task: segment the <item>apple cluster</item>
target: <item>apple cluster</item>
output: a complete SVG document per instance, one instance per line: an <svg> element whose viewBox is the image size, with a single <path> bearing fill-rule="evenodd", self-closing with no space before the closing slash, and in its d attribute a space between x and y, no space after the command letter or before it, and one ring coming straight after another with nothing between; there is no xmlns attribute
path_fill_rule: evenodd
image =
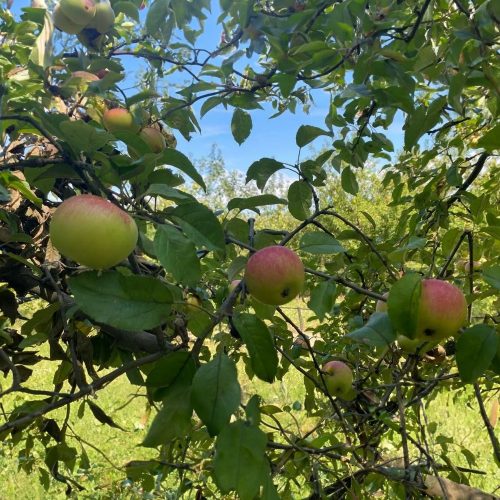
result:
<svg viewBox="0 0 500 500"><path fill-rule="evenodd" d="M105 111L103 115L102 121L105 128L112 133L135 133L139 132L139 136L148 146L152 153L160 153L167 147L165 138L162 132L157 128L150 126L144 127L139 131L140 127L135 121L131 112L123 108L113 108ZM128 151L131 157L136 158L140 156L134 149L129 146Z"/></svg>
<svg viewBox="0 0 500 500"><path fill-rule="evenodd" d="M103 35L109 33L113 28L115 20L115 14L108 0L102 0L97 3L92 0L60 0L54 9L53 16L54 25L63 32L70 34L79 34L84 30L94 30L99 35Z"/></svg>

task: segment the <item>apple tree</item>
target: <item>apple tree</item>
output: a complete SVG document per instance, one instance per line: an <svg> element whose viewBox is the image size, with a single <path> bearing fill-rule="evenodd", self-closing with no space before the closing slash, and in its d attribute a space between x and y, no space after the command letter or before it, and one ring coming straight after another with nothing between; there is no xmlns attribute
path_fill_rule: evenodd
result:
<svg viewBox="0 0 500 500"><path fill-rule="evenodd" d="M498 150L500 145L499 5L492 0L371 0L152 0L61 0L56 5L34 0L29 8L8 4L1 10L0 85L0 371L0 440L30 457L35 445L44 450L36 470L48 489L51 481L65 483L68 492L85 489L74 470L91 466L68 429L72 421L84 417L116 428L120 426L99 402L99 390L125 379L154 408L144 436L138 440L150 458L123 463L122 475L148 492L178 498L372 498L468 497L494 498L475 489L474 454L466 449L467 467L448 456L440 429L427 419L426 406L441 393L467 394L487 443L492 470L500 461L500 446L491 405L500 395L499 264L500 235ZM206 190L205 180L179 141L204 132L199 118L222 109L232 115L229 133L239 145L251 136L254 110L264 109L270 118L310 109L319 93L329 102L315 125L300 125L295 136L296 163L290 165L266 149L246 170L245 182L253 189L225 201L223 208L211 206L198 190ZM266 389L292 375L303 385L302 401L268 402ZM55 374L43 387L31 383L43 362L49 362ZM312 424L306 429L288 424L299 408ZM208 22L217 23L220 37L208 43L202 35ZM398 152L388 131L400 125L404 139ZM282 305L287 302L308 310L300 320ZM246 272L248 259L264 248L269 252ZM131 72L140 70L142 87L130 89ZM272 191L268 187L286 172L287 183ZM281 246L291 250L296 265L282 258ZM438 290L429 298L425 291L438 280ZM309 153L312 144L325 146Z"/></svg>

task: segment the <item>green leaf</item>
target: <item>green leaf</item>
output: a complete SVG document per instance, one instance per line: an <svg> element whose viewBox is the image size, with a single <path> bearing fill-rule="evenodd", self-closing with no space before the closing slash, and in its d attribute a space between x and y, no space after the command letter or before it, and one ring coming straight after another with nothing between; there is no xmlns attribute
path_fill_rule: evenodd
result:
<svg viewBox="0 0 500 500"><path fill-rule="evenodd" d="M284 167L283 163L270 158L263 158L255 162L248 168L246 179L246 183L250 182L251 180L255 180L258 188L261 190L263 190L267 182L272 175Z"/></svg>
<svg viewBox="0 0 500 500"><path fill-rule="evenodd" d="M86 272L69 279L69 285L81 310L95 320L118 328L133 331L153 328L162 324L168 319L173 298L169 288L159 280L144 276L126 276L114 271L100 273L96 272Z"/></svg>
<svg viewBox="0 0 500 500"><path fill-rule="evenodd" d="M355 195L359 192L359 186L357 181L356 176L350 167L347 167L342 170L341 177L341 184L344 191L350 194Z"/></svg>
<svg viewBox="0 0 500 500"><path fill-rule="evenodd" d="M261 414L260 409L261 397L255 393L250 399L247 403L245 409L245 413L248 423L253 426L258 427L261 420Z"/></svg>
<svg viewBox="0 0 500 500"><path fill-rule="evenodd" d="M310 300L308 305L314 312L321 322L323 321L326 315L331 312L335 303L336 293L336 283L332 281L324 281L311 290Z"/></svg>
<svg viewBox="0 0 500 500"><path fill-rule="evenodd" d="M384 347L394 342L396 338L396 334L393 329L392 324L387 313L383 312L375 312L370 317L367 323L362 327L346 335L349 338L356 342L376 347Z"/></svg>
<svg viewBox="0 0 500 500"><path fill-rule="evenodd" d="M226 494L234 490L241 500L252 500L258 495L260 487L266 480L266 471L268 476L269 466L265 453L267 438L265 433L256 427L247 425L243 422L239 421L232 423L223 429L217 439L214 462L214 469L216 481L222 493Z"/></svg>
<svg viewBox="0 0 500 500"><path fill-rule="evenodd" d="M388 299L388 313L394 328L397 332L402 334L411 339L415 338L419 305L421 293L421 276L415 273L409 273L395 283L391 288Z"/></svg>
<svg viewBox="0 0 500 500"><path fill-rule="evenodd" d="M113 3L113 10L117 16L121 12L123 13L135 21L139 23L139 10L133 2L129 1L119 1Z"/></svg>
<svg viewBox="0 0 500 500"><path fill-rule="evenodd" d="M241 390L238 382L236 365L233 360L223 353L218 353L213 360L199 368L193 379L192 402L195 412L206 426L210 435L215 436L228 424L231 416L238 409L241 399Z"/></svg>
<svg viewBox="0 0 500 500"><path fill-rule="evenodd" d="M290 186L288 190L288 207L292 216L299 220L305 220L311 215L312 194L312 190L305 181L295 181Z"/></svg>
<svg viewBox="0 0 500 500"><path fill-rule="evenodd" d="M234 138L236 142L240 145L247 139L251 132L252 126L252 120L250 114L240 108L236 108L233 114L231 122L231 131Z"/></svg>
<svg viewBox="0 0 500 500"><path fill-rule="evenodd" d="M210 110L225 101L224 100L224 99L218 96L214 96L205 100L202 105L200 111L200 117L202 117Z"/></svg>
<svg viewBox="0 0 500 500"><path fill-rule="evenodd" d="M478 140L477 147L482 148L489 152L492 152L500 149L500 123L497 123L491 130L486 133Z"/></svg>
<svg viewBox="0 0 500 500"><path fill-rule="evenodd" d="M181 351L177 351L169 354L156 362L154 366L147 376L146 383L146 387L155 387L168 388L173 385L181 383L184 385L190 385L196 371L196 365L194 360L189 352Z"/></svg>
<svg viewBox="0 0 500 500"><path fill-rule="evenodd" d="M272 382L276 376L278 365L278 358L272 337L265 323L254 315L250 314L238 314L233 317L234 324L249 352L252 369L257 377L267 382Z"/></svg>
<svg viewBox="0 0 500 500"><path fill-rule="evenodd" d="M179 204L176 208L172 210L171 214L181 226L186 235L199 246L205 246L211 250L217 250L224 251L225 243L225 237L222 227L214 213L207 207L195 201L189 201Z"/></svg>
<svg viewBox="0 0 500 500"><path fill-rule="evenodd" d="M492 266L483 268L482 272L482 276L485 281L491 286L499 290L500 290L500 265L496 265Z"/></svg>
<svg viewBox="0 0 500 500"><path fill-rule="evenodd" d="M298 130L296 134L296 143L298 147L303 147L311 142L320 136L327 136L332 137L332 134L328 131L326 131L317 127L308 125L301 125Z"/></svg>
<svg viewBox="0 0 500 500"><path fill-rule="evenodd" d="M227 206L228 210L239 209L239 210L252 209L258 213L260 212L255 207L262 206L281 204L286 204L287 201L274 195L270 194L264 194L260 195L253 196L246 198L234 198L230 200Z"/></svg>
<svg viewBox="0 0 500 500"><path fill-rule="evenodd" d="M34 65L42 67L44 70L52 65L53 57L52 37L54 30L54 26L52 17L47 10L44 16L44 25L33 46L30 56L30 60Z"/></svg>
<svg viewBox="0 0 500 500"><path fill-rule="evenodd" d="M458 338L456 345L456 357L459 374L463 382L468 383L474 382L490 365L496 353L498 338L493 328L484 324L479 324L467 329Z"/></svg>
<svg viewBox="0 0 500 500"><path fill-rule="evenodd" d="M191 387L182 383L177 383L169 389L168 393L164 399L162 407L155 417L142 444L145 447L156 447L168 443L176 438L183 438L188 434L191 427L191 418L193 410L191 402Z"/></svg>
<svg viewBox="0 0 500 500"><path fill-rule="evenodd" d="M162 153L158 160L160 164L165 164L170 165L177 168L183 172L191 178L195 182L206 191L207 189L205 183L203 179L191 162L184 154L179 151L170 148L166 148Z"/></svg>
<svg viewBox="0 0 500 500"><path fill-rule="evenodd" d="M346 251L338 241L332 236L326 233L317 231L313 232L309 232L304 234L300 242L300 249L309 253L316 254L344 253Z"/></svg>
<svg viewBox="0 0 500 500"><path fill-rule="evenodd" d="M188 239L177 229L169 225L159 225L155 235L154 244L155 252L161 264L167 272L171 273L178 282L184 283L190 285L196 284L201 279L201 268L199 260L196 253L196 248L193 242Z"/></svg>
<svg viewBox="0 0 500 500"><path fill-rule="evenodd" d="M166 199L178 202L191 201L195 201L195 198L191 195L180 190L169 186L164 184L151 184L147 190L142 196L160 196Z"/></svg>
<svg viewBox="0 0 500 500"><path fill-rule="evenodd" d="M106 132L98 129L80 120L76 121L68 121L70 120L60 123L59 127L62 134L62 138L69 144L75 153L80 154L81 152L90 153L94 152L101 148L114 138L113 136Z"/></svg>
<svg viewBox="0 0 500 500"><path fill-rule="evenodd" d="M157 92L151 89L145 89L138 93L127 98L127 106L130 107L137 103L151 99L157 99L161 97Z"/></svg>
<svg viewBox="0 0 500 500"><path fill-rule="evenodd" d="M169 13L170 0L155 0L150 6L146 18L145 25L147 33L153 36L156 35L162 25L164 24Z"/></svg>

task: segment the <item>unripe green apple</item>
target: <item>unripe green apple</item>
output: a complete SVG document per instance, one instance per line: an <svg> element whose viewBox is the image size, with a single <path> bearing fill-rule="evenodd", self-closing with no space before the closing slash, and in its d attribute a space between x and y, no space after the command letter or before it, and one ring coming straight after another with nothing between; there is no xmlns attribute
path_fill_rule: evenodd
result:
<svg viewBox="0 0 500 500"><path fill-rule="evenodd" d="M305 273L303 263L295 252L283 246L269 246L258 251L251 256L247 263L245 271L245 282L248 290L251 295L262 303L270 305L281 305L289 302L295 298L302 289L305 277Z"/></svg>
<svg viewBox="0 0 500 500"><path fill-rule="evenodd" d="M92 19L87 25L86 28L92 28L102 34L107 33L111 31L114 25L115 19L115 14L110 4L107 0L96 4L96 8L95 15Z"/></svg>
<svg viewBox="0 0 500 500"><path fill-rule="evenodd" d="M57 5L54 10L53 15L53 20L55 27L64 32L68 34L76 34L80 33L83 29L84 25L79 24L75 23L68 18L63 12L60 5Z"/></svg>
<svg viewBox="0 0 500 500"><path fill-rule="evenodd" d="M434 279L424 279L421 283L422 290L419 304L416 333L415 338L424 339L430 341L438 341L456 334L461 327L465 326L467 319L467 303L463 292L455 286L445 281Z"/></svg>
<svg viewBox="0 0 500 500"><path fill-rule="evenodd" d="M83 27L87 25L93 18L96 12L96 6L93 0L60 0L59 5L62 12L70 21Z"/></svg>
<svg viewBox="0 0 500 500"><path fill-rule="evenodd" d="M194 294L189 294L186 298L186 303L185 307L186 313L194 312L198 312L202 306L202 302L198 296Z"/></svg>
<svg viewBox="0 0 500 500"><path fill-rule="evenodd" d="M159 153L163 151L166 147L166 142L164 137L160 130L156 128L152 127L144 127L141 131L139 135L144 142L149 146L150 150L154 153Z"/></svg>
<svg viewBox="0 0 500 500"><path fill-rule="evenodd" d="M110 109L104 112L102 120L104 126L108 131L112 133L119 132L137 132L138 128L137 124L134 121L133 115L127 110L123 108L113 108L115 109Z"/></svg>
<svg viewBox="0 0 500 500"><path fill-rule="evenodd" d="M126 212L103 198L92 195L84 194L70 197L60 205L53 214L50 226L50 235L52 243L62 255L81 264L94 269L105 269L117 264L127 257L134 249L137 241L138 231L135 221Z"/></svg>
<svg viewBox="0 0 500 500"><path fill-rule="evenodd" d="M340 397L350 395L352 391L353 375L352 371L348 365L342 361L334 360L335 361L330 361L323 365L322 370L324 373L323 377L326 387L331 396L338 396Z"/></svg>

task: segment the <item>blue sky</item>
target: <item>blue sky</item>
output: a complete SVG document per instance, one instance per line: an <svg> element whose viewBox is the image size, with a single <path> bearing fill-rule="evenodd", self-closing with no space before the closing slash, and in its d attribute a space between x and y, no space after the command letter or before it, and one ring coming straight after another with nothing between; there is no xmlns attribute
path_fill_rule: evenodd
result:
<svg viewBox="0 0 500 500"><path fill-rule="evenodd" d="M300 125L305 124L324 127L324 118L328 112L329 97L324 91L316 90L312 93L314 101L307 114L298 106L295 114L287 112L274 119L268 119L276 112L268 105L263 105L265 109L250 111L253 123L252 133L240 147L233 139L230 126L233 108L226 110L222 107L213 108L201 120L198 113L201 102L194 108L202 130L200 134L194 134L191 140L187 142L177 131L178 149L195 160L208 156L214 144L219 148L228 168L244 171L256 160L263 157L271 157L287 163L295 163L297 159L298 149L295 143L295 134ZM213 1L214 9L207 20L197 46L213 50L218 46L222 28L215 23L220 12L217 1ZM127 70L127 78L122 84L126 93L132 95L137 81L137 73L140 68L138 60L132 57L123 57L123 63ZM397 113L394 123L385 134L393 141L396 151L401 148L403 140L403 119L401 113ZM22 7L29 7L31 2L26 0L14 0L12 11L17 18L20 14ZM322 145L327 145L324 137L316 140L311 146L318 151ZM146 9L141 12L141 17L145 17ZM307 156L308 151L304 151L301 157ZM180 82L179 77L175 77L175 81Z"/></svg>

